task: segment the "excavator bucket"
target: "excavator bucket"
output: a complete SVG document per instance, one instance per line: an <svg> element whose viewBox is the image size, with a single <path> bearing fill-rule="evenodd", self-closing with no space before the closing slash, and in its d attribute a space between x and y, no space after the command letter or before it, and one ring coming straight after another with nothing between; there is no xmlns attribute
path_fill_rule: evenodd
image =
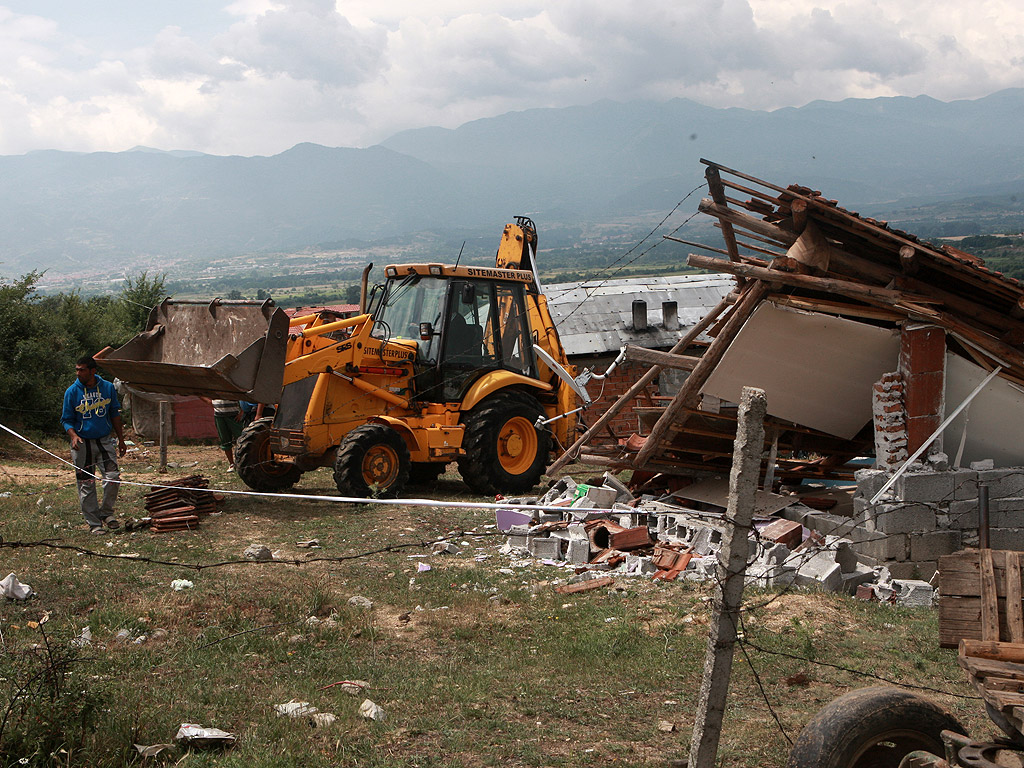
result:
<svg viewBox="0 0 1024 768"><path fill-rule="evenodd" d="M280 399L288 336L289 320L286 313L271 302L214 300L209 302L166 300L151 311L146 330L118 349L107 348L94 356L99 364L132 387L149 392L275 403Z"/></svg>

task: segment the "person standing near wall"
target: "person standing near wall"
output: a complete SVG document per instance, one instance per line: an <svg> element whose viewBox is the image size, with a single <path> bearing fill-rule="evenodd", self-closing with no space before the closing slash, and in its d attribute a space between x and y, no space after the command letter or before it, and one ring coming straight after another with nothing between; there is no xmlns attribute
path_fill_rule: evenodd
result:
<svg viewBox="0 0 1024 768"><path fill-rule="evenodd" d="M67 388L64 396L61 423L70 440L72 461L76 468L76 479L81 511L93 534L106 534L106 528L114 530L121 526L113 513L121 480L117 459L127 451L119 402L114 385L96 374L96 363L90 355L78 359L75 368L77 380ZM95 473L98 467L102 476L102 503L98 503ZM112 432L117 436L116 444Z"/></svg>

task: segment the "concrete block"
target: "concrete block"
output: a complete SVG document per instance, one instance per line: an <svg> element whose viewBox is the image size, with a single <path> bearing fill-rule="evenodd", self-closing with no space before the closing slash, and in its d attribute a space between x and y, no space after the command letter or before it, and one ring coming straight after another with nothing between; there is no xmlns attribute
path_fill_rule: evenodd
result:
<svg viewBox="0 0 1024 768"><path fill-rule="evenodd" d="M784 545L791 550L800 544L803 538L803 526L797 522L784 519L778 519L773 521L759 531L759 535L762 540L769 542L776 542Z"/></svg>
<svg viewBox="0 0 1024 768"><path fill-rule="evenodd" d="M989 532L989 542L992 549L1000 549L1024 551L1024 529L1018 528L991 528Z"/></svg>
<svg viewBox="0 0 1024 768"><path fill-rule="evenodd" d="M958 551L961 547L961 533L957 529L947 531L937 531L919 534L910 537L910 560L915 562L922 561L937 561L939 557Z"/></svg>
<svg viewBox="0 0 1024 768"><path fill-rule="evenodd" d="M984 460L975 461L970 463L970 469L978 471L983 471L992 470L994 467L994 463L993 459L982 459Z"/></svg>
<svg viewBox="0 0 1024 768"><path fill-rule="evenodd" d="M626 573L632 575L651 575L658 571L650 556L645 556L631 555L627 554L625 563L626 569Z"/></svg>
<svg viewBox="0 0 1024 768"><path fill-rule="evenodd" d="M1024 469L1018 468L1010 469L997 469L981 471L977 473L978 482L986 484L989 489L989 499L995 499L1024 496Z"/></svg>
<svg viewBox="0 0 1024 768"><path fill-rule="evenodd" d="M576 565L583 565L589 562L591 555L591 551L590 544L588 539L570 539L567 544L565 559Z"/></svg>
<svg viewBox="0 0 1024 768"><path fill-rule="evenodd" d="M850 571L841 570L842 582L843 582L842 591L847 594L855 594L858 586L872 582L876 579L876 574L874 568L864 565L858 564Z"/></svg>
<svg viewBox="0 0 1024 768"><path fill-rule="evenodd" d="M858 555L865 555L879 561L890 560L902 561L907 559L908 551L908 534L885 534L874 532L865 532L852 539L851 546Z"/></svg>
<svg viewBox="0 0 1024 768"><path fill-rule="evenodd" d="M886 563L890 576L894 579L899 579L920 580L927 581L931 579L937 569L937 561L923 561L919 562L909 561L900 563L894 562Z"/></svg>
<svg viewBox="0 0 1024 768"><path fill-rule="evenodd" d="M542 537L536 536L529 543L529 551L533 557L541 559L552 559L559 560L563 559L563 547L565 543L561 538Z"/></svg>
<svg viewBox="0 0 1024 768"><path fill-rule="evenodd" d="M894 487L896 496L904 502L948 502L953 500L954 489L952 473L944 472L907 472L898 478Z"/></svg>
<svg viewBox="0 0 1024 768"><path fill-rule="evenodd" d="M616 476L611 473L606 471L603 477L603 486L615 489L617 493L615 501L623 503L627 503L635 498L629 490Z"/></svg>
<svg viewBox="0 0 1024 768"><path fill-rule="evenodd" d="M1015 528L1024 526L1024 498L1015 497L990 500L990 511L989 522L991 527L998 528Z"/></svg>
<svg viewBox="0 0 1024 768"><path fill-rule="evenodd" d="M829 552L819 551L798 566L794 582L795 586L817 586L828 591L840 591L843 586L843 581L841 569Z"/></svg>
<svg viewBox="0 0 1024 768"><path fill-rule="evenodd" d="M889 478L891 473L883 470L869 469L860 469L855 472L855 478L857 486L855 493L855 498L861 498L870 499L877 493Z"/></svg>
<svg viewBox="0 0 1024 768"><path fill-rule="evenodd" d="M979 523L979 515L977 499L968 499L970 500L955 501L949 505L949 528L959 530L977 530Z"/></svg>
<svg viewBox="0 0 1024 768"><path fill-rule="evenodd" d="M843 539L836 537L826 537L826 547L832 551L836 560L840 565L841 569L844 573L856 570L859 564L857 554L853 549L849 540Z"/></svg>
<svg viewBox="0 0 1024 768"><path fill-rule="evenodd" d="M966 469L959 469L952 472L954 491L954 500L977 499L977 471Z"/></svg>
<svg viewBox="0 0 1024 768"><path fill-rule="evenodd" d="M931 607L934 596L934 589L927 581L908 579L894 579L892 583L895 593L897 603L909 607Z"/></svg>
<svg viewBox="0 0 1024 768"><path fill-rule="evenodd" d="M513 550L530 551L530 543L534 536L524 533L511 533L508 537L507 541L509 545Z"/></svg>
<svg viewBox="0 0 1024 768"><path fill-rule="evenodd" d="M923 504L908 502L891 504L878 503L867 514L866 526L869 530L873 529L885 533L904 533L932 531L936 529L936 521L935 514L929 506Z"/></svg>

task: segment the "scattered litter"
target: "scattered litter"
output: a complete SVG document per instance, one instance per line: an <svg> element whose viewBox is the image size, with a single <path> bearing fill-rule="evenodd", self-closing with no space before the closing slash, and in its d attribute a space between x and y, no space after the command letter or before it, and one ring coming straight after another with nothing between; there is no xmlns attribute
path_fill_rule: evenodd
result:
<svg viewBox="0 0 1024 768"><path fill-rule="evenodd" d="M198 748L231 747L236 741L235 735L217 728L203 726L190 723L182 723L174 739L193 747Z"/></svg>
<svg viewBox="0 0 1024 768"><path fill-rule="evenodd" d="M313 715L319 711L318 708L305 701L291 700L283 704L274 705L274 709L278 716L286 716L290 718L299 718L309 715Z"/></svg>
<svg viewBox="0 0 1024 768"><path fill-rule="evenodd" d="M273 560L273 554L269 548L263 544L253 543L246 548L243 553L244 559L249 561L264 562Z"/></svg>
<svg viewBox="0 0 1024 768"><path fill-rule="evenodd" d="M675 729L675 724L669 721L662 720L657 723L657 729L662 732L673 732Z"/></svg>
<svg viewBox="0 0 1024 768"><path fill-rule="evenodd" d="M78 648L83 648L92 644L92 635L89 627L84 627L78 636L71 640L71 646Z"/></svg>
<svg viewBox="0 0 1024 768"><path fill-rule="evenodd" d="M175 579L170 584L172 590L176 591L180 591L193 588L194 587L194 583L186 579Z"/></svg>
<svg viewBox="0 0 1024 768"><path fill-rule="evenodd" d="M310 720L314 727L327 727L336 722L337 718L334 714L323 712L318 712L311 715Z"/></svg>
<svg viewBox="0 0 1024 768"><path fill-rule="evenodd" d="M358 595L356 595L349 598L348 603L350 605L366 609L372 609L374 605L372 601L365 597Z"/></svg>
<svg viewBox="0 0 1024 768"><path fill-rule="evenodd" d="M422 572L431 571L432 567L428 564L420 561L417 565L417 572Z"/></svg>
<svg viewBox="0 0 1024 768"><path fill-rule="evenodd" d="M438 541L433 544L432 549L432 554L447 554L456 555L460 553L459 547L452 542L448 541Z"/></svg>
<svg viewBox="0 0 1024 768"><path fill-rule="evenodd" d="M5 597L10 599L23 600L27 599L34 593L30 586L21 582L13 572L0 581L0 592Z"/></svg>
<svg viewBox="0 0 1024 768"><path fill-rule="evenodd" d="M296 543L296 546L300 548L320 548L321 546L319 540L314 538L307 541L300 541Z"/></svg>
<svg viewBox="0 0 1024 768"><path fill-rule="evenodd" d="M335 686L340 687L341 691L351 696L359 695L369 686L368 682L360 680L347 680L336 682L323 687L319 690L326 690Z"/></svg>
<svg viewBox="0 0 1024 768"><path fill-rule="evenodd" d="M150 758L158 755L165 750L174 748L175 744L160 744L148 745L132 744L134 746L142 758Z"/></svg>
<svg viewBox="0 0 1024 768"><path fill-rule="evenodd" d="M359 708L359 714L365 718L377 721L383 721L385 718L385 711L375 703L368 699L364 699Z"/></svg>

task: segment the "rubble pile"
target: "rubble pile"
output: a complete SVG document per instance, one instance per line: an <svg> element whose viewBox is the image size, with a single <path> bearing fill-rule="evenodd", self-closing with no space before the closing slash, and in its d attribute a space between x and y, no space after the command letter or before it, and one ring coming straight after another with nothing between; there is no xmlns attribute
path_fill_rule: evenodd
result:
<svg viewBox="0 0 1024 768"><path fill-rule="evenodd" d="M144 504L150 524L150 531L163 532L182 530L193 530L199 527L199 514L217 512L217 502L223 498L211 491L197 490L209 488L209 480L200 474L166 481L159 486L154 487L144 496Z"/></svg>
<svg viewBox="0 0 1024 768"><path fill-rule="evenodd" d="M610 473L605 473L600 485L576 483L571 477L562 477L544 496L505 499L519 508L497 511L498 527L509 535L502 551L513 556L526 556L581 569L666 580L706 580L715 578L719 550L726 532L725 509L711 504L684 505L675 496L668 499L637 498ZM747 582L751 585L812 587L855 595L859 586L877 581L880 570L861 562L850 540L810 530L797 521L773 516L759 516L754 521L752 556L747 569ZM906 589L896 586L871 598L896 602ZM787 508L796 508L798 515L812 511L796 498ZM921 592L916 592L913 600L921 600Z"/></svg>

